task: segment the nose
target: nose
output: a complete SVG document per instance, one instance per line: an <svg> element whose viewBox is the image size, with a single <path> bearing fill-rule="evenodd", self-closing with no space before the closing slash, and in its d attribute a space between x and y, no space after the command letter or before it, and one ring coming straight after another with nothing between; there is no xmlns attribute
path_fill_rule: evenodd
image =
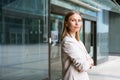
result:
<svg viewBox="0 0 120 80"><path fill-rule="evenodd" d="M76 21L76 25L78 25L78 23L80 22Z"/></svg>

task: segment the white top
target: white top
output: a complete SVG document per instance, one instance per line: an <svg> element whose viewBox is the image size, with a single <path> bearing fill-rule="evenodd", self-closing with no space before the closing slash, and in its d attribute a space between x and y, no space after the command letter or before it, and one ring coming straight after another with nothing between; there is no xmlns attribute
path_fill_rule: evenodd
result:
<svg viewBox="0 0 120 80"><path fill-rule="evenodd" d="M67 35L62 41L62 49L61 47L62 51L62 62L63 76L63 80L89 80L89 79L88 75L86 71L90 68L90 65L87 59L91 57L89 56L84 45L81 41L77 41L74 37L72 37L69 35Z"/></svg>

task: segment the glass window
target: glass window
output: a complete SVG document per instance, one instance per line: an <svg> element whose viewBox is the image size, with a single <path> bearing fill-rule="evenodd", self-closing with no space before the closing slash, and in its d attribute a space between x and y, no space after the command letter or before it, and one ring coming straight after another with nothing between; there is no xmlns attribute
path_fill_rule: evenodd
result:
<svg viewBox="0 0 120 80"><path fill-rule="evenodd" d="M48 36L48 0L1 0L0 3L0 80L44 80L48 79Z"/></svg>
<svg viewBox="0 0 120 80"><path fill-rule="evenodd" d="M51 53L50 58L51 62L50 60L51 64L50 62L51 69L50 67L51 74L50 72L51 76L51 80L60 80L62 77L62 71L61 56L61 36L63 24L63 16L61 15L51 14L50 17L51 23L50 27L51 37L52 44L51 42Z"/></svg>
<svg viewBox="0 0 120 80"><path fill-rule="evenodd" d="M91 39L92 35L91 36L92 32L91 29L92 31L91 22L92 21L85 20L84 24L85 32L85 45L87 50L91 57L93 57L93 46L91 42L92 42L92 37Z"/></svg>
<svg viewBox="0 0 120 80"><path fill-rule="evenodd" d="M109 20L108 22L109 18L109 16L108 18L109 14L107 11L101 10L103 11L99 12L98 17L98 22L97 26L98 24L97 37L97 60L101 60L102 62L102 59L106 59L107 61L109 51L108 42L109 42L108 38L109 32Z"/></svg>

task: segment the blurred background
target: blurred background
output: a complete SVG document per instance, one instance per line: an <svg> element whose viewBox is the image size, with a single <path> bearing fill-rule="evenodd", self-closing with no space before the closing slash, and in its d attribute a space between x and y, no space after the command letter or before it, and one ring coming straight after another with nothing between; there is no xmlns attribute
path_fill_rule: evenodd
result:
<svg viewBox="0 0 120 80"><path fill-rule="evenodd" d="M65 14L70 11L77 11L81 13L82 13L83 21L83 27L81 30L80 34L80 38L83 42L90 56L93 58L95 66L89 71L90 79L93 80L102 80L116 80L120 79L120 70L118 69L120 65L120 58L119 60L120 54L120 37L119 33L120 27L120 1L118 0L0 0L0 80L61 80L62 76L61 53L61 34L63 27L63 22Z"/></svg>

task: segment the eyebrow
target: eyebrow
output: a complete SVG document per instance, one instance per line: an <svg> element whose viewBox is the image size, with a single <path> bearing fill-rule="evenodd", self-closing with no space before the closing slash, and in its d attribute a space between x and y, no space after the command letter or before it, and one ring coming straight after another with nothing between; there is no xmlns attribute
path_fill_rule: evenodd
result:
<svg viewBox="0 0 120 80"><path fill-rule="evenodd" d="M68 20L77 19L75 18L71 18ZM82 18L79 18L79 20L82 20Z"/></svg>

